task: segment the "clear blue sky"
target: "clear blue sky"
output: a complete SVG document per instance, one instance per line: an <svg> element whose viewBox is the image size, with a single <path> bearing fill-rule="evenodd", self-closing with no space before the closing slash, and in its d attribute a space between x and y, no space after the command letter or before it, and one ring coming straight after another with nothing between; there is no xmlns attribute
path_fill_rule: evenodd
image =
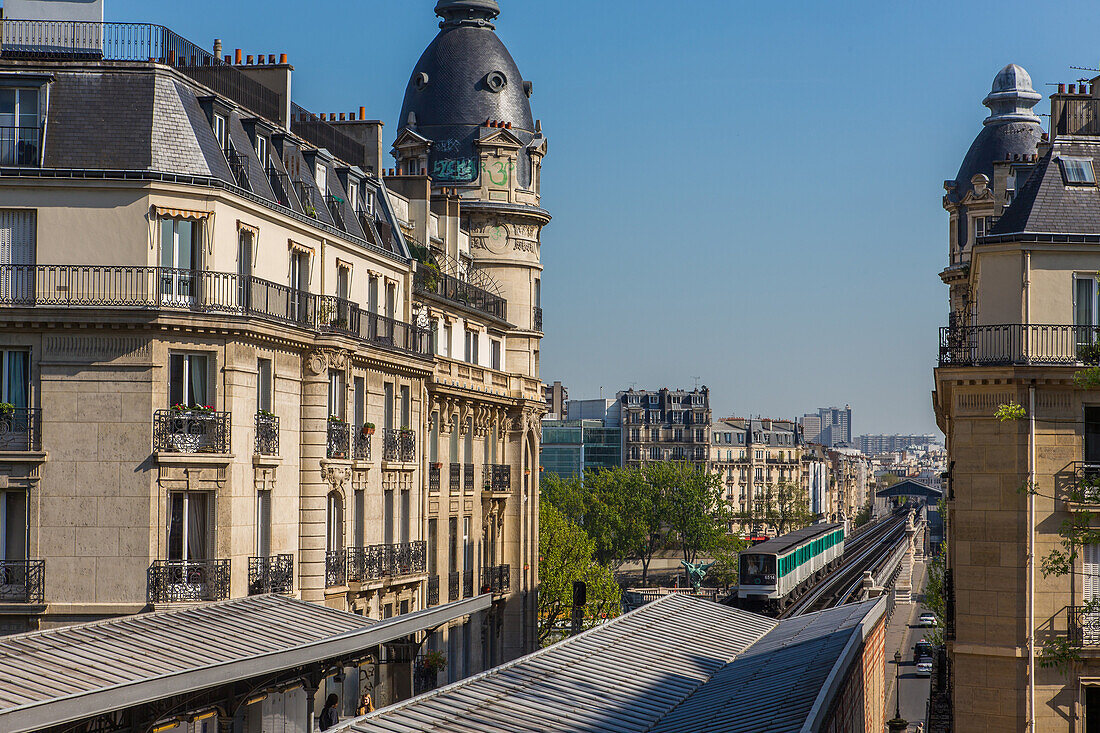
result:
<svg viewBox="0 0 1100 733"><path fill-rule="evenodd" d="M1039 92L1082 75L1070 66L1098 66L1097 5L1080 0L1044 5L1019 0L900 3L860 0L770 3L650 0L501 0L500 35L535 88L533 107L550 140L542 202L556 217L543 236L545 327L541 376L564 381L576 399L629 387L693 386L695 376L711 387L714 414L796 416L820 406L851 403L855 433L933 431L930 401L938 328L946 319L947 291L936 275L946 263L946 213L941 209L942 180L953 177L986 112L980 104L998 70L1011 61L1027 68ZM363 105L394 134L404 89L415 61L436 32L432 0L364 0L335 2L107 0L107 20L162 22L206 48L217 38L250 54L287 52L293 65L296 101L317 112L348 111Z"/></svg>

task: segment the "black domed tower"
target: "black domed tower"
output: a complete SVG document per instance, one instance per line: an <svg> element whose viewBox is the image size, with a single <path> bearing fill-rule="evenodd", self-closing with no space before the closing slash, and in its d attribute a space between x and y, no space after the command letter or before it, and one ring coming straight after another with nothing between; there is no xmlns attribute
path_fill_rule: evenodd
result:
<svg viewBox="0 0 1100 733"><path fill-rule="evenodd" d="M551 217L540 205L540 169L548 144L531 112L532 83L525 81L510 53L495 33L494 22L501 12L496 0L439 0L434 11L441 18L440 31L416 64L406 90L393 154L401 169L409 171L427 170L434 190L453 189L460 194L464 228L471 232L470 248L474 266L487 272L500 286L508 302L508 319L515 327L508 337L506 370L535 377L539 375L539 345L542 335L540 233Z"/></svg>

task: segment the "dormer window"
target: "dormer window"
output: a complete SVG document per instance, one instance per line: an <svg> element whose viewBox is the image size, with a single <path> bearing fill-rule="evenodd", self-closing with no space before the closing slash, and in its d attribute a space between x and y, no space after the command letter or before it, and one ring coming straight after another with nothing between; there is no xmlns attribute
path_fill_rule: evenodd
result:
<svg viewBox="0 0 1100 733"><path fill-rule="evenodd" d="M228 151L229 147L228 128L227 119L224 115L218 114L214 114L212 124L214 134L222 151Z"/></svg>
<svg viewBox="0 0 1100 733"><path fill-rule="evenodd" d="M1065 185L1096 185L1095 173L1092 160L1087 158L1058 157L1059 162L1062 172Z"/></svg>
<svg viewBox="0 0 1100 733"><path fill-rule="evenodd" d="M269 166L269 157L270 153L269 142L267 138L259 135L255 137L256 143L256 151L258 159L265 170L267 170Z"/></svg>
<svg viewBox="0 0 1100 733"><path fill-rule="evenodd" d="M315 169L315 179L318 189L323 197L328 195L327 180L327 169L323 163L318 162Z"/></svg>
<svg viewBox="0 0 1100 733"><path fill-rule="evenodd" d="M41 132L39 103L40 89L0 88L0 165L33 166L38 165L40 160L40 136Z"/></svg>
<svg viewBox="0 0 1100 733"><path fill-rule="evenodd" d="M349 180L347 189L349 201L352 208L357 214L361 211L359 195L359 183L353 180Z"/></svg>

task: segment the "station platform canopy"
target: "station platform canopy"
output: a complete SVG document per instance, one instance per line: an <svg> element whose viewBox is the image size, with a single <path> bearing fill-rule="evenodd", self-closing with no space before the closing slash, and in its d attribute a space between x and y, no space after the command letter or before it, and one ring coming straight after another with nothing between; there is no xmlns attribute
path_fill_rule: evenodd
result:
<svg viewBox="0 0 1100 733"><path fill-rule="evenodd" d="M879 631L886 605L885 597L780 621L689 596L668 595L591 630L481 674L344 723L332 730L342 733L514 733L525 730L546 733L711 733L718 730L724 733L799 733L832 729L833 717L853 685L864 687L864 665L881 664L882 635ZM874 695L870 680L858 695ZM881 698L867 705L883 707Z"/></svg>
<svg viewBox="0 0 1100 733"><path fill-rule="evenodd" d="M875 493L878 498L897 497L919 497L935 501L943 497L943 492L925 483L909 479L905 479Z"/></svg>
<svg viewBox="0 0 1100 733"><path fill-rule="evenodd" d="M123 713L142 723L133 730L146 729L163 714L166 701L192 700L216 705L225 697L256 690L259 680L271 685L282 677L294 678L315 665L319 668L360 657L373 647L390 642L490 607L492 597L485 595L379 621L279 595L262 595L178 610L170 610L15 635L0 639L0 730L9 733L36 731L106 729L97 723Z"/></svg>

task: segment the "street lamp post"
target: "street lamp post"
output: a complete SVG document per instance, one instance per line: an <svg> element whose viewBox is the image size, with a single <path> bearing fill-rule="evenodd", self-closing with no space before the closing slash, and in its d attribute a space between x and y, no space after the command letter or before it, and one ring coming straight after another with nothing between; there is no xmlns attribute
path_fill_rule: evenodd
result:
<svg viewBox="0 0 1100 733"><path fill-rule="evenodd" d="M896 699L895 718L887 723L890 733L903 733L908 730L908 722L900 717L900 666L902 659L902 655L900 650L895 652L894 656L895 666L895 677Z"/></svg>

